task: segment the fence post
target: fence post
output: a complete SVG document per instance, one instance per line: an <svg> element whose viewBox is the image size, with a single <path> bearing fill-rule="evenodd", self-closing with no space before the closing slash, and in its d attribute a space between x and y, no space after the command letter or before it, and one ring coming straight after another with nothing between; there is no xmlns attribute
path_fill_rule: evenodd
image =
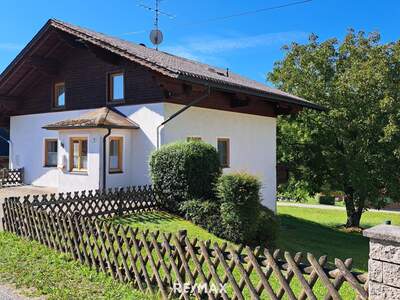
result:
<svg viewBox="0 0 400 300"><path fill-rule="evenodd" d="M369 299L374 300L384 300L388 299L393 300L400 299L400 226L383 225L379 225L363 231L363 235L370 239L369 260L368 265L369 287Z"/></svg>

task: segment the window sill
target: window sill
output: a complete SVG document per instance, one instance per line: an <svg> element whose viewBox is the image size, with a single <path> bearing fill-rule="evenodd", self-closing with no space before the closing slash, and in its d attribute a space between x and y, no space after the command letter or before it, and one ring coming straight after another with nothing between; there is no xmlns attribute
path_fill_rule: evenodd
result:
<svg viewBox="0 0 400 300"><path fill-rule="evenodd" d="M116 105L123 104L125 103L125 99L117 99L115 100L109 100L108 99L107 104L112 105Z"/></svg>
<svg viewBox="0 0 400 300"><path fill-rule="evenodd" d="M66 107L64 106L60 107L62 106L58 107L54 107L53 105L52 110L53 111L61 111L66 109Z"/></svg>
<svg viewBox="0 0 400 300"><path fill-rule="evenodd" d="M117 171L109 171L109 173L110 175L115 174L123 174L123 171L119 170L115 170Z"/></svg>
<svg viewBox="0 0 400 300"><path fill-rule="evenodd" d="M68 174L75 175L83 175L85 176L86 175L87 177L88 173L87 171L83 171L71 170L73 171L69 171Z"/></svg>

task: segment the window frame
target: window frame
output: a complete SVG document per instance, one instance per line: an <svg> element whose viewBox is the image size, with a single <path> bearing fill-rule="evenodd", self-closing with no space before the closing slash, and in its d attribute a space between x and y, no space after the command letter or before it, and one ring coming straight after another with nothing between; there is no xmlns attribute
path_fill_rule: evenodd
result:
<svg viewBox="0 0 400 300"><path fill-rule="evenodd" d="M53 83L52 90L52 99L53 97L52 104L52 108L56 110L60 110L66 108L67 99L66 94L66 86L65 81L57 81ZM58 105L57 89L59 86L63 86L64 88L64 105Z"/></svg>
<svg viewBox="0 0 400 300"><path fill-rule="evenodd" d="M109 174L114 174L123 173L123 155L124 151L123 150L124 142L124 138L121 136L113 136L109 138L108 147L108 168ZM111 142L114 141L118 141L118 168L111 168Z"/></svg>
<svg viewBox="0 0 400 300"><path fill-rule="evenodd" d="M57 162L58 160L58 139L56 138L45 138L44 141L44 162L43 167L48 168L53 168L57 167L58 163L57 163L54 165L50 165L48 161L48 153L49 147L48 143L51 142L56 142L57 144Z"/></svg>
<svg viewBox="0 0 400 300"><path fill-rule="evenodd" d="M120 103L125 101L126 97L126 87L125 76L125 72L124 70L120 70L118 71L108 72L107 75L107 102L110 103ZM123 98L119 99L114 99L113 97L114 89L114 85L113 78L116 76L120 76L118 75L122 75L123 79Z"/></svg>
<svg viewBox="0 0 400 300"><path fill-rule="evenodd" d="M72 172L82 173L86 173L88 172L89 156L89 138L87 137L70 137L69 152L69 171ZM87 168L85 169L81 168L82 146L82 141L86 141L87 145L87 151L86 155L87 159ZM79 143L79 149L78 164L78 168L74 168L74 151L73 146L76 141L80 142Z"/></svg>
<svg viewBox="0 0 400 300"><path fill-rule="evenodd" d="M231 160L231 156L230 149L231 151L230 139L228 138L217 138L217 149L218 155L220 158L219 149L219 143L221 142L225 142L227 143L226 152L227 150L226 157L226 163L222 163L220 160L220 164L221 168L230 168Z"/></svg>

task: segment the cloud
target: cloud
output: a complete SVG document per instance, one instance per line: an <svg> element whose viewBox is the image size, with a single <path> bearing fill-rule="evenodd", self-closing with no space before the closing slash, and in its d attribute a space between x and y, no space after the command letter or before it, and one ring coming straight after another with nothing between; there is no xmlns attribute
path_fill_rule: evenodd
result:
<svg viewBox="0 0 400 300"><path fill-rule="evenodd" d="M189 41L189 47L192 49L201 53L208 53L210 54L242 49L252 48L257 47L264 46L281 45L285 43L289 43L296 40L307 38L308 34L304 32L280 32L274 33L264 34L252 36L239 36L224 38L215 38L202 40L198 39Z"/></svg>
<svg viewBox="0 0 400 300"><path fill-rule="evenodd" d="M1 43L0 41L0 50L10 51L21 50L22 48L22 46L18 44L14 43Z"/></svg>
<svg viewBox="0 0 400 300"><path fill-rule="evenodd" d="M190 59L219 64L225 59L218 54L224 54L229 51L235 51L259 47L280 46L295 41L300 42L306 40L309 34L305 32L289 31L291 32L284 32L272 33L250 36L246 36L238 35L225 37L219 36L206 36L192 37L181 40L180 44L162 46L162 50L170 53Z"/></svg>

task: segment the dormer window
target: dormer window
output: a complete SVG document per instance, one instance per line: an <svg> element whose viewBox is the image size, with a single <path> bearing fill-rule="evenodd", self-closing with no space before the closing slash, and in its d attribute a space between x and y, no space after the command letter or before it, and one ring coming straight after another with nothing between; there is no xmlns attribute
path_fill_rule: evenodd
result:
<svg viewBox="0 0 400 300"><path fill-rule="evenodd" d="M109 74L108 85L109 85L108 92L109 90L108 100L111 102L124 100L125 97L124 92L124 73L122 72L115 72L117 73L113 73Z"/></svg>
<svg viewBox="0 0 400 300"><path fill-rule="evenodd" d="M65 106L65 83L63 82L59 82L54 84L53 96L54 100L53 104L54 108L64 108Z"/></svg>

